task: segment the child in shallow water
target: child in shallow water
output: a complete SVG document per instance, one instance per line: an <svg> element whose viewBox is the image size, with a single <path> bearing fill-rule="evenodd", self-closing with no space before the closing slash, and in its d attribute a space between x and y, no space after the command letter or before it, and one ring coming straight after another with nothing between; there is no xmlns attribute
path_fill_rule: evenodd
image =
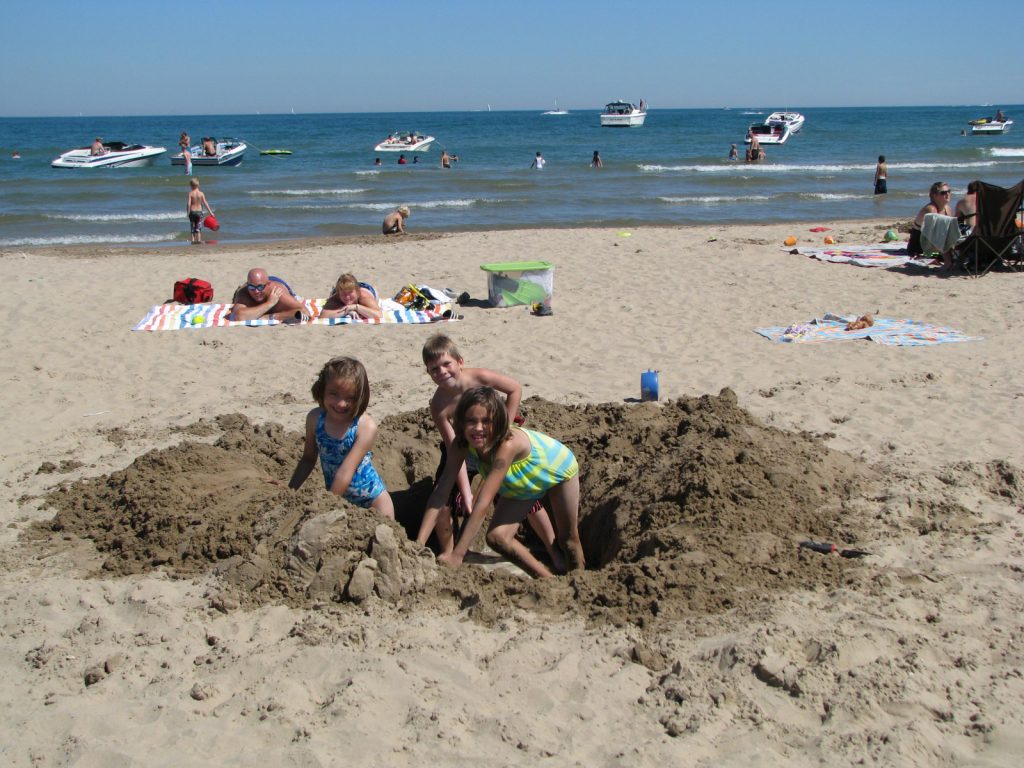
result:
<svg viewBox="0 0 1024 768"><path fill-rule="evenodd" d="M466 556L492 502L496 507L485 539L492 548L534 576L549 577L553 575L515 536L520 524L526 517L536 501L548 495L554 515L559 545L565 554L569 570L584 569L585 560L578 529L579 469L575 456L564 444L544 434L514 426L509 420L504 399L490 386L471 388L461 396L454 417L455 438L444 471L429 500L427 514L436 518L439 509L446 503L459 471L467 456L476 457L484 481L474 499L472 511L453 550L440 555L438 560L457 568Z"/></svg>
<svg viewBox="0 0 1024 768"><path fill-rule="evenodd" d="M289 488L298 489L306 480L319 458L328 490L361 507L373 509L386 517L394 519L394 508L392 500L373 464L371 451L377 431L377 423L365 413L369 398L369 382L364 366L356 359L349 357L335 357L324 365L311 389L313 397L319 405L307 414L304 450L289 483Z"/></svg>

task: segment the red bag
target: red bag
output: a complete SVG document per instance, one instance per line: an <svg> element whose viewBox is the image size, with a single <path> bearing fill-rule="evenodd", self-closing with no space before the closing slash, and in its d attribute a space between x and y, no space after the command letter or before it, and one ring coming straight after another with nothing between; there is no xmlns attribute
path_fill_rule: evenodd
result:
<svg viewBox="0 0 1024 768"><path fill-rule="evenodd" d="M174 301L185 304L197 304L209 302L213 300L213 289L210 283L204 280L193 278L186 278L175 283L173 295Z"/></svg>

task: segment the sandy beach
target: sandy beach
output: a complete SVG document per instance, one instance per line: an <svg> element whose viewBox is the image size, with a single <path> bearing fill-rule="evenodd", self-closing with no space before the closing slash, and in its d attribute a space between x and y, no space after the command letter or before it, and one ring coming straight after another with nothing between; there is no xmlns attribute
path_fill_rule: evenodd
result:
<svg viewBox="0 0 1024 768"><path fill-rule="evenodd" d="M980 279L826 263L786 252L784 238L821 245L820 224L842 244L878 243L893 221L837 221L743 226L522 230L233 246L0 250L9 287L0 566L2 585L3 763L14 766L346 765L607 766L1016 766L1024 752L1024 569L1024 383L1021 378L1022 275L996 271ZM369 410L381 425L374 459L407 516L428 489L439 454L425 407L434 388L419 357L424 340L439 331L455 338L468 364L503 371L522 381L529 422L567 442L581 459L581 531L591 569L543 583L526 580L484 553L457 571L443 570L392 526L327 494L315 474L299 492L282 491L264 478L287 478L298 457L310 386L326 359L348 353L366 364L372 388ZM461 321L428 325L289 326L132 333L132 327L184 277L204 278L226 302L253 265L283 277L304 297L324 297L340 272L351 271L389 296L409 282L471 293ZM851 340L814 344L773 343L753 329L803 323L829 312L920 320L982 339L914 348ZM525 307L489 308L483 263L539 259L555 264L553 316L535 318ZM799 548L808 538L871 554L849 559ZM640 374L659 371L661 402L640 404ZM352 582L360 568L374 587L359 595Z"/></svg>

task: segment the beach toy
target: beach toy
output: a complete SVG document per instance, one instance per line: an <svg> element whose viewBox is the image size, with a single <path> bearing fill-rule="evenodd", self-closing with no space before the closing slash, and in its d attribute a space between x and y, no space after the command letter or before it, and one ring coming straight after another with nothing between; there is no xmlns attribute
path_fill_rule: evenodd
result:
<svg viewBox="0 0 1024 768"><path fill-rule="evenodd" d="M219 223L213 214L208 214L205 218L203 223L205 227L213 231L218 231L220 227Z"/></svg>
<svg viewBox="0 0 1024 768"><path fill-rule="evenodd" d="M832 245L836 243L836 241L834 237L830 236L826 236L824 239L824 243L830 245Z"/></svg>
<svg viewBox="0 0 1024 768"><path fill-rule="evenodd" d="M206 319L203 315L197 315L192 317L191 321L190 321L192 325L199 325L204 323Z"/></svg>
<svg viewBox="0 0 1024 768"><path fill-rule="evenodd" d="M798 240L794 236L788 236L784 241L785 246L794 246Z"/></svg>
<svg viewBox="0 0 1024 768"><path fill-rule="evenodd" d="M892 229L888 229L884 236L884 242L892 242L898 239L897 233Z"/></svg>
<svg viewBox="0 0 1024 768"><path fill-rule="evenodd" d="M641 401L646 402L659 400L659 388L658 371L649 369L641 374Z"/></svg>
<svg viewBox="0 0 1024 768"><path fill-rule="evenodd" d="M617 234L621 237L630 237L632 233L628 232L620 232Z"/></svg>

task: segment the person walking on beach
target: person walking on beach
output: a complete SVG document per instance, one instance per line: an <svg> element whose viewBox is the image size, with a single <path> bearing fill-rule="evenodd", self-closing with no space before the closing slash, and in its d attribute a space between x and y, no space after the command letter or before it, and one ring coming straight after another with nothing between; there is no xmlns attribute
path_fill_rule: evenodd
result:
<svg viewBox="0 0 1024 768"><path fill-rule="evenodd" d="M190 148L190 138L186 131L182 131L178 142L184 160L185 176L191 176L192 170L192 158Z"/></svg>
<svg viewBox="0 0 1024 768"><path fill-rule="evenodd" d="M596 168L603 168L603 162L599 154L598 150L593 151L593 155L591 163L591 167Z"/></svg>
<svg viewBox="0 0 1024 768"><path fill-rule="evenodd" d="M545 161L540 151L537 151L535 157L532 162L530 167L533 169L542 170L545 164Z"/></svg>
<svg viewBox="0 0 1024 768"><path fill-rule="evenodd" d="M879 155L874 178L874 195L882 195L887 193L887 167L885 155Z"/></svg>
<svg viewBox="0 0 1024 768"><path fill-rule="evenodd" d="M187 197L187 213L191 228L191 244L200 244L202 240L201 230L204 217L204 208L209 214L213 214L213 210L210 206L203 192L197 179L191 179L190 184L190 190Z"/></svg>

